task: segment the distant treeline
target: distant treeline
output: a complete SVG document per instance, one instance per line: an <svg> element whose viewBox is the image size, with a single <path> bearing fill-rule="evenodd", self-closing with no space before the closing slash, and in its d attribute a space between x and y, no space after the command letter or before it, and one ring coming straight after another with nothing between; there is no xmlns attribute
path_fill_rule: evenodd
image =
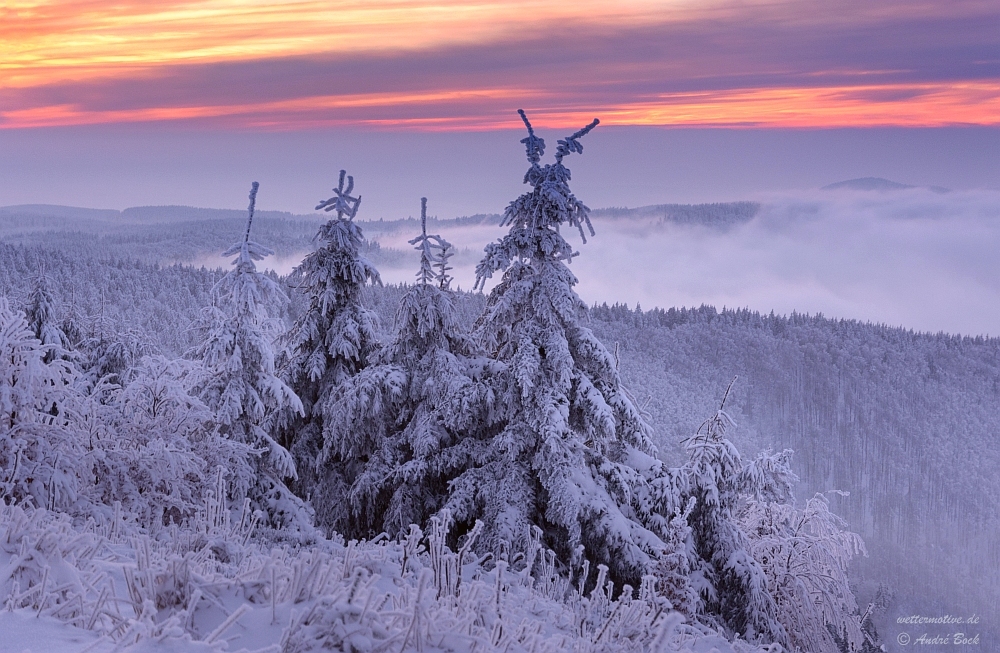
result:
<svg viewBox="0 0 1000 653"><path fill-rule="evenodd" d="M760 203L745 201L737 202L697 204L667 204L653 205L634 208L615 207L591 211L592 217L631 218L656 218L661 223L670 223L707 226L719 228L725 228L751 220L759 211L761 207Z"/></svg>

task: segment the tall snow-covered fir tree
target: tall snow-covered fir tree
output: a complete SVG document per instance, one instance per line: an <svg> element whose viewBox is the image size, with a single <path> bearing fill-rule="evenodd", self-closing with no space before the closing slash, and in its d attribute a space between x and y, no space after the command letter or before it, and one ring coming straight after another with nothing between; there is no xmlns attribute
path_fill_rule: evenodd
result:
<svg viewBox="0 0 1000 653"><path fill-rule="evenodd" d="M495 426L495 394L490 384L498 365L483 355L462 330L454 310L448 275L451 246L444 238L426 233L426 198L422 198L421 234L409 242L421 253L417 282L403 297L396 318L398 330L395 340L382 350L378 361L342 383L324 426L324 460L337 462L333 468L343 476L324 480L349 489L350 502L330 504L320 513L325 525L351 537L370 537L384 531L395 537L413 523L422 525L445 506L450 495L449 481L470 466L487 444Z"/></svg>
<svg viewBox="0 0 1000 653"><path fill-rule="evenodd" d="M545 146L521 111L529 135L524 140L530 166L523 180L532 188L509 204L501 224L509 227L508 235L486 247L485 257L477 267L477 287L497 271L504 270L503 279L492 291L473 335L506 367L498 384L497 419L504 424L476 456L476 464L454 479L447 506L460 522L480 518L487 524L482 542L492 548L507 540L516 547L527 539L531 525L541 527L546 543L564 562L579 566L584 560L608 566L614 578L635 586L665 549L664 540L641 522L634 486L644 482L633 460L649 461L654 452L648 427L622 387L613 356L583 323L587 307L572 289L577 280L566 265L575 254L559 228L575 226L586 243L585 229L594 235L586 207L569 189L570 172L562 162L568 154L582 152L581 138L598 124L597 120L558 143L554 164L540 165Z"/></svg>
<svg viewBox="0 0 1000 653"><path fill-rule="evenodd" d="M308 497L322 514L324 506L342 504L348 488L337 485L333 480L344 477L334 461L328 461L325 469L316 468L323 449L324 424L333 419L338 385L366 367L377 347L375 314L361 304L362 288L369 283L381 283L378 270L358 252L364 242L362 230L353 220L359 209L361 196L353 197L354 179L341 169L339 181L332 197L319 203L315 209L336 212L336 217L321 226L317 236L324 244L306 257L292 273L292 282L308 296L309 306L285 336L285 347L280 366L285 380L302 400L303 416L289 410L281 414L279 439L293 454L300 476L295 488L301 496Z"/></svg>
<svg viewBox="0 0 1000 653"><path fill-rule="evenodd" d="M200 396L213 411L224 435L252 446L259 451L256 479L237 480L236 492L249 494L259 508L264 508L276 527L296 518L296 506L289 504L283 480L296 478L296 470L290 453L269 434L273 421L281 410L301 414L303 405L291 388L276 374L273 344L278 334L278 323L269 313L269 307L286 298L275 280L257 270L255 263L274 252L250 239L258 184L254 182L251 189L246 231L242 240L225 251L224 256L235 256L233 267L216 285L216 305L209 308L211 326L206 339L196 352L204 365L204 377L199 386Z"/></svg>

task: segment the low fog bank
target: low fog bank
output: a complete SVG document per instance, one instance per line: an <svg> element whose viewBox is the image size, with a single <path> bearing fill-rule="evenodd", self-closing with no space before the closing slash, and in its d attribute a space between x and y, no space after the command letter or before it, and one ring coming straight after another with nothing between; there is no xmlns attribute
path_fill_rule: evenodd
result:
<svg viewBox="0 0 1000 653"><path fill-rule="evenodd" d="M882 323L920 331L1000 335L1000 206L1000 191L935 192L929 189L913 188L888 192L832 191L824 190L758 196L759 210L749 218L721 224L681 221L647 211L632 211L618 215L610 210L595 212L593 220L597 235L583 245L575 234L571 239L580 253L570 266L579 279L578 292L587 303L638 303L644 308L682 306L746 307L764 313L808 313ZM501 236L505 230L491 223L460 227L441 222L438 231L459 248L454 275L461 288L472 288L475 268L484 244ZM405 230L383 231L366 227L366 233L386 248L407 252L381 268L384 278L391 281L410 281L418 259L406 241L416 235Z"/></svg>
<svg viewBox="0 0 1000 653"><path fill-rule="evenodd" d="M788 314L795 312L869 321L921 331L1000 335L1000 243L1000 191L955 191L943 193L926 187L881 191L819 190L760 195L751 202L596 209L591 214L597 234L584 244L576 233L568 236L580 253L571 266L580 281L577 290L586 303L624 303L645 308L707 305L747 308L764 313ZM230 262L218 255L246 229L244 212L171 207L142 207L121 212L41 206L0 208L0 239L13 244L84 249L101 258L135 258L146 263L185 263L226 268ZM262 212L254 224L254 238L278 253L263 265L286 275L316 243L313 237L325 214L302 216ZM443 235L457 248L453 262L456 287L472 289L484 245L504 235L497 213L466 218L429 220L428 231ZM413 281L419 257L408 242L420 231L417 219L359 222L374 245L366 251L388 284Z"/></svg>

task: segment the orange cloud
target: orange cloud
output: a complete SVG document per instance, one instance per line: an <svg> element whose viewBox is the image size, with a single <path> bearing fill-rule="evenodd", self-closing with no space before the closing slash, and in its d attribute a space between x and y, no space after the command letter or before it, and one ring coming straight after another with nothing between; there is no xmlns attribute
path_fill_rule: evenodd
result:
<svg viewBox="0 0 1000 653"><path fill-rule="evenodd" d="M457 0L368 2L360 0L293 0L276 3L268 0L150 0L114 3L91 0L22 0L7 5L0 17L0 70L5 72L5 85L21 85L62 78L135 72L136 67L183 62L211 62L306 54L411 50L499 40L512 35L544 31L554 26L567 30L586 24L636 24L684 10L693 0L655 1L631 0L620 4L589 0L567 3L562 0L515 0L471 2Z"/></svg>
<svg viewBox="0 0 1000 653"><path fill-rule="evenodd" d="M0 10L0 128L15 129L46 126L124 122L199 121L225 126L285 129L348 124L398 129L488 129L509 125L513 103L531 108L540 125L569 126L598 115L609 124L799 127L985 125L1000 124L1000 60L988 56L1000 39L987 27L998 12L991 1L971 0L872 3L860 0L832 0L821 5L801 0L622 0L612 3L601 0L364 1L358 0L7 0ZM216 78L223 66L284 64L271 78L221 87ZM360 69L344 83L319 65L300 67L301 84L284 83L295 61L308 61ZM416 56L428 56L427 69L414 72L405 65ZM391 61L398 64L393 80L377 83ZM970 26L987 26L974 40Z"/></svg>

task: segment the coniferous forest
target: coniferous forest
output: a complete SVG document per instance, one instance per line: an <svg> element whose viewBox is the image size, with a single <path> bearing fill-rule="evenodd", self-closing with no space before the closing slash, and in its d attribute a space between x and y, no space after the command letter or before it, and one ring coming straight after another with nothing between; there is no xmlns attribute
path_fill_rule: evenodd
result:
<svg viewBox="0 0 1000 653"><path fill-rule="evenodd" d="M364 221L363 182L343 170L312 218L256 211L259 184L251 183L247 211L197 215L178 206L121 213L34 207L0 209L0 597L9 620L43 619L55 638L94 651L151 650L391 651L870 652L883 649L897 616L938 611L1000 612L996 432L1000 417L1000 340L922 333L856 321L702 307L643 310L581 301L570 263L600 231L600 219L627 211L590 211L571 187L570 169L598 120L548 146L524 113L525 191L500 215L466 218L497 232L476 265L476 288L459 290L452 275L456 259L472 255L448 241L443 222L427 215L434 198L413 199L421 217L388 225ZM722 228L754 218L755 203L660 208L642 214ZM410 284L383 283L379 265L398 265L400 254L377 241L388 230L404 229L419 259ZM268 262L305 252L286 275ZM206 246L227 258L198 260Z"/></svg>

